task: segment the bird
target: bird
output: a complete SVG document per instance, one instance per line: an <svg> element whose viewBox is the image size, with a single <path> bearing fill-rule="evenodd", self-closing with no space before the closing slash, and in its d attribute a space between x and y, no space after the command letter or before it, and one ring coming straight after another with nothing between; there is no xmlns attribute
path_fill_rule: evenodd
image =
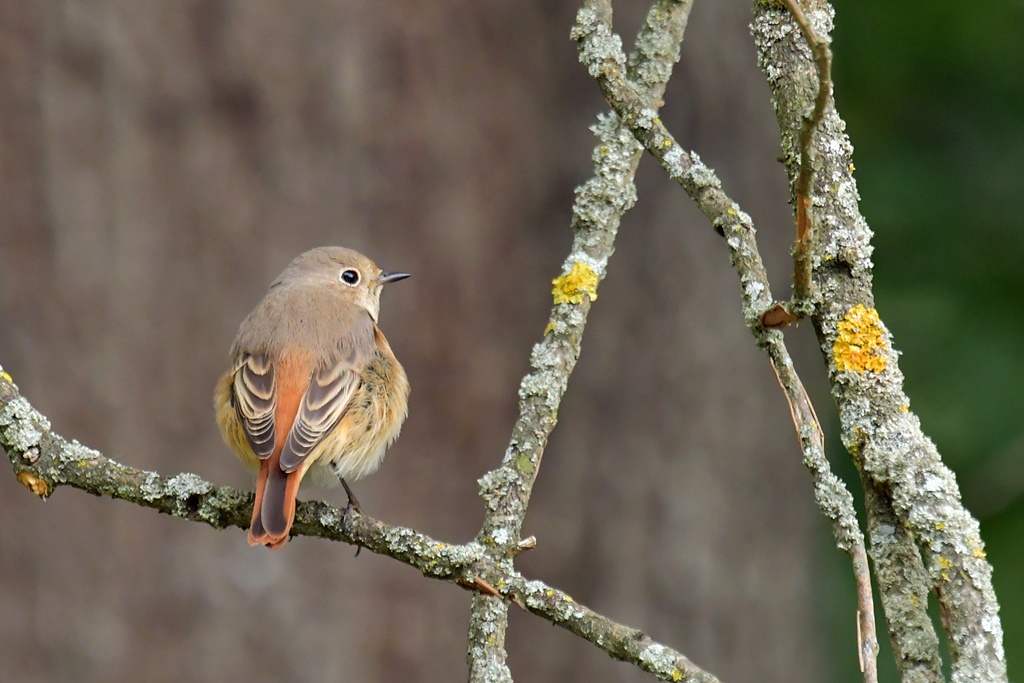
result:
<svg viewBox="0 0 1024 683"><path fill-rule="evenodd" d="M254 507L248 534L249 545L279 549L288 541L295 514L297 491L303 480L328 487L341 482L350 498L346 510L360 508L346 480L356 480L377 471L387 448L397 438L408 413L409 381L378 324L382 286L410 277L406 272L385 272L360 252L340 247L318 247L296 257L273 282L265 296L241 324L230 351L231 368L218 380L213 397L217 424L225 441L241 461L257 473Z"/></svg>

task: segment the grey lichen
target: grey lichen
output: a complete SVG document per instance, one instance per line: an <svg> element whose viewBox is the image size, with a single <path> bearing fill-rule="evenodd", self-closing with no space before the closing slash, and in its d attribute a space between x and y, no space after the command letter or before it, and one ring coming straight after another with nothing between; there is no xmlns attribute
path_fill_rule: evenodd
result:
<svg viewBox="0 0 1024 683"><path fill-rule="evenodd" d="M165 493L164 483L161 477L155 472L147 472L144 476L143 481L136 485L142 501L153 502L164 497Z"/></svg>
<svg viewBox="0 0 1024 683"><path fill-rule="evenodd" d="M66 441L55 455L55 459L63 466L67 466L74 463L94 461L104 457L96 450L85 446L76 439L68 443ZM109 462L115 465L120 465L111 459L104 458Z"/></svg>
<svg viewBox="0 0 1024 683"><path fill-rule="evenodd" d="M587 250L573 250L565 260L563 266L563 272L568 272L577 263L581 263L585 265L597 275L599 279L603 279L606 275L608 259L608 254L602 254L598 257L594 257ZM535 352L537 347L535 346Z"/></svg>
<svg viewBox="0 0 1024 683"><path fill-rule="evenodd" d="M626 67L626 60L620 36L612 31L593 8L584 6L577 12L576 23L570 32L570 37L573 41L587 44L586 52L581 52L581 62L586 66L591 77L596 79L602 76L621 77Z"/></svg>
<svg viewBox="0 0 1024 683"><path fill-rule="evenodd" d="M189 496L200 495L204 495L212 492L214 486L197 475L192 473L182 473L172 477L166 481L164 487L168 494L177 498L185 498Z"/></svg>
<svg viewBox="0 0 1024 683"><path fill-rule="evenodd" d="M33 447L38 446L43 433L50 430L50 424L47 418L37 411L22 397L18 396L0 409L0 433L3 437L3 445L15 452L22 453Z"/></svg>
<svg viewBox="0 0 1024 683"><path fill-rule="evenodd" d="M651 670L660 670L671 669L675 667L675 653L667 648L659 644L653 643L644 648L640 653L639 658Z"/></svg>

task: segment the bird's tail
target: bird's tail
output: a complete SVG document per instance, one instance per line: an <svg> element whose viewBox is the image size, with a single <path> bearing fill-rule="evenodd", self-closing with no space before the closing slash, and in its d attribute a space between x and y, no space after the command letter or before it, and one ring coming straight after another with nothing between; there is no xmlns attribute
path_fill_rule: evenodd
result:
<svg viewBox="0 0 1024 683"><path fill-rule="evenodd" d="M281 470L277 456L261 461L252 519L248 535L250 546L262 545L275 549L282 547L287 542L294 519L297 493L304 469L288 473Z"/></svg>

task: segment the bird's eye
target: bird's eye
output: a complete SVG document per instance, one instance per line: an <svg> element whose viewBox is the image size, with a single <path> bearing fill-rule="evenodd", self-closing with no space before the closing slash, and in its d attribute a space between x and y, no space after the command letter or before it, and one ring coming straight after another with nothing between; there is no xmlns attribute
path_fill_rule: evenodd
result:
<svg viewBox="0 0 1024 683"><path fill-rule="evenodd" d="M354 269L345 269L340 273L339 278L342 282L351 286L354 286L358 284L360 280L360 275L358 271Z"/></svg>

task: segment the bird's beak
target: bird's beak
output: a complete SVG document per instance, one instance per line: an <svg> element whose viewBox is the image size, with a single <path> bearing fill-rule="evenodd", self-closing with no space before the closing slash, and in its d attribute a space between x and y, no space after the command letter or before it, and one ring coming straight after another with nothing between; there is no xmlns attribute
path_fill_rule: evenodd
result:
<svg viewBox="0 0 1024 683"><path fill-rule="evenodd" d="M385 284L402 280L410 277L411 273L401 272L382 272L377 279L377 283L382 285Z"/></svg>

